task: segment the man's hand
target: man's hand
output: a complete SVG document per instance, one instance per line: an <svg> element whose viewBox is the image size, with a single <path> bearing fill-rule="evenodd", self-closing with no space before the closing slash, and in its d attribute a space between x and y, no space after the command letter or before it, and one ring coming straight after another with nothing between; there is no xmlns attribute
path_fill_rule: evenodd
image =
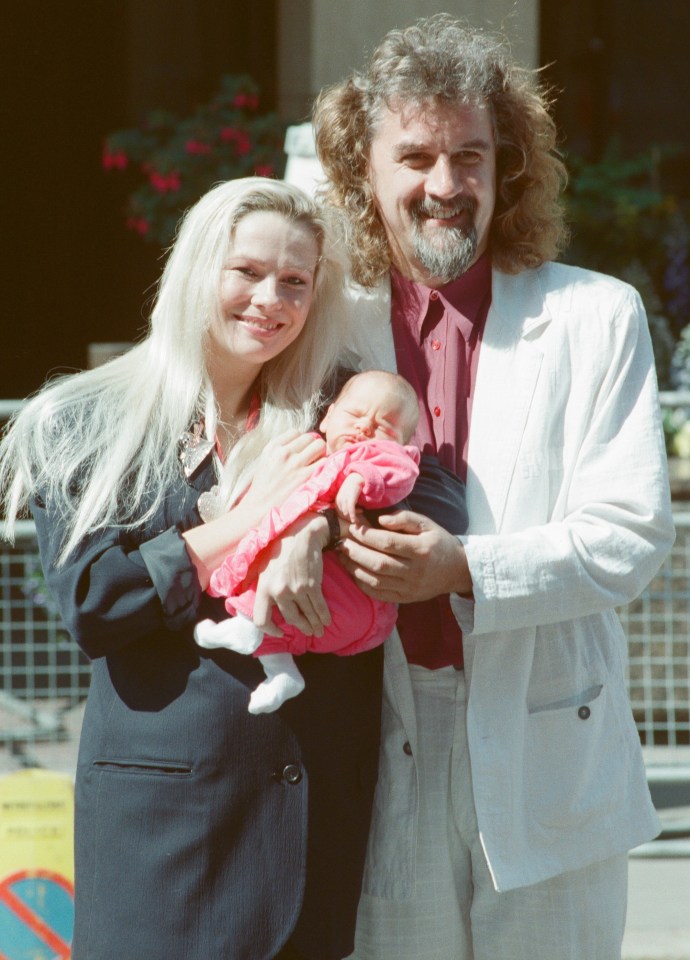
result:
<svg viewBox="0 0 690 960"><path fill-rule="evenodd" d="M285 620L306 635L320 636L332 620L321 589L323 570L322 550L328 539L328 523L320 514L309 513L292 524L270 547L263 551L248 573L247 583L257 576L257 586L253 617L254 623L268 635L281 635L271 620L273 605L277 606Z"/></svg>
<svg viewBox="0 0 690 960"><path fill-rule="evenodd" d="M457 593L465 597L472 597L472 581L463 546L455 537L423 515L410 511L400 511L378 517L382 529L373 528L363 520L350 525L348 536L337 549L343 563L364 593L379 600L397 603L417 602L448 593Z"/></svg>

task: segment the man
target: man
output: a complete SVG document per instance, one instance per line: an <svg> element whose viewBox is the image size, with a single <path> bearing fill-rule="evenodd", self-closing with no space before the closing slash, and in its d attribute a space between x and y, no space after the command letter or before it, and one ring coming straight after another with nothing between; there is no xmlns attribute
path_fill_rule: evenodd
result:
<svg viewBox="0 0 690 960"><path fill-rule="evenodd" d="M553 263L566 239L560 194L566 178L547 105L530 72L514 64L503 42L440 15L386 35L366 70L321 94L314 113L318 154L330 183L328 199L347 213L349 228L364 364L396 366L417 389L422 414L415 441L466 480L470 525L467 535L455 538L419 514L401 512L381 519L379 529L356 523L339 549L347 568L370 595L400 603L399 631L387 643L381 763L354 957L405 960L613 960L619 958L625 918L628 850L658 833L624 681L626 642L613 608L637 596L661 565L674 536L649 334L638 294L617 280Z"/></svg>

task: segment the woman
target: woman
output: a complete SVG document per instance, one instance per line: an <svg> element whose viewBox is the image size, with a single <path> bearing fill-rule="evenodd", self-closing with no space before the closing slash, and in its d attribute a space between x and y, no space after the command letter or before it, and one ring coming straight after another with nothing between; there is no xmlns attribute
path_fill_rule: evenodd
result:
<svg viewBox="0 0 690 960"><path fill-rule="evenodd" d="M223 603L203 594L210 572L258 519L307 477L324 444L303 432L317 423L322 386L331 376L347 328L341 307L342 272L327 224L312 201L292 186L262 178L225 183L211 190L185 217L164 271L147 338L127 354L99 368L49 384L14 420L0 451L0 475L9 522L28 501L34 514L44 570L67 627L94 663L76 782L76 900L73 960L109 960L114 958L261 960L277 956L336 960L350 952L376 767L380 697L380 649L354 658L307 654L301 661L308 691L269 717L247 713L249 694L263 677L256 658L196 647L191 633L198 619L224 617ZM289 555L271 581L286 619L318 626L320 613L310 607L309 578L318 570L329 523L311 514L280 548ZM286 590L282 570L288 568L293 590ZM218 486L220 460L225 460L222 490Z"/></svg>

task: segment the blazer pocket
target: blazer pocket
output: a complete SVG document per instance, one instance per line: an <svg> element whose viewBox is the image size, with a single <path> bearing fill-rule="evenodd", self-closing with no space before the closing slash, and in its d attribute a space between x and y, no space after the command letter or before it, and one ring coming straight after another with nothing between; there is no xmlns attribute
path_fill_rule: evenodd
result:
<svg viewBox="0 0 690 960"><path fill-rule="evenodd" d="M96 771L129 775L139 775L173 777L188 777L192 775L193 771L191 764L182 761L168 760L158 760L123 758L98 758L91 762Z"/></svg>
<svg viewBox="0 0 690 960"><path fill-rule="evenodd" d="M556 713L562 710L567 710L574 707L586 707L599 697L603 688L603 684L596 684L574 695L558 700L532 706L527 710L530 716L538 714L551 712Z"/></svg>
<svg viewBox="0 0 690 960"><path fill-rule="evenodd" d="M525 761L527 801L542 832L580 829L618 802L610 789L610 783L619 781L617 768L625 761L621 747L616 718L611 716L605 685L594 685L574 696L532 707L528 716Z"/></svg>

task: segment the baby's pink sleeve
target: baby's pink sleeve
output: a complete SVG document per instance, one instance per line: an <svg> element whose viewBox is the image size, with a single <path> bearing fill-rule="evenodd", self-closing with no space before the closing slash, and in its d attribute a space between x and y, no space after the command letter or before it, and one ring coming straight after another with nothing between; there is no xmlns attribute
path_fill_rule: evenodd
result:
<svg viewBox="0 0 690 960"><path fill-rule="evenodd" d="M419 473L418 465L420 457L420 451L414 446L403 446L392 441L375 440L357 443L348 448L350 455L342 470L342 477L355 473L363 478L364 484L358 501L361 506L375 508L391 506L403 499L409 494Z"/></svg>

